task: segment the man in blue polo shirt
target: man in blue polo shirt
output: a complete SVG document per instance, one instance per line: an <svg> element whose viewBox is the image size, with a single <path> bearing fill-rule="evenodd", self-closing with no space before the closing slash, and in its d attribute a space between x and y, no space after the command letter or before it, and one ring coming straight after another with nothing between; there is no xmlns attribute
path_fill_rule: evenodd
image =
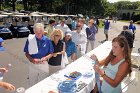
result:
<svg viewBox="0 0 140 93"><path fill-rule="evenodd" d="M29 35L28 39L27 40L25 45L24 50L26 56L30 62L28 63L30 64L29 69L29 85L31 86L35 84L41 80L45 78L49 75L48 67L48 63L45 61L49 61L47 60L52 57L52 52L53 54L54 50L51 40L45 36L44 35L44 25L41 23L36 23L34 26L34 31L35 35Z"/></svg>

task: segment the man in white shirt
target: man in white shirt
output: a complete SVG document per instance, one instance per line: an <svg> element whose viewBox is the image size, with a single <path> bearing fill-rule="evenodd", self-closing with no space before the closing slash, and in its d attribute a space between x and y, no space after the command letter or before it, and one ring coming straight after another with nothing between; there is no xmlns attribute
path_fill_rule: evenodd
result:
<svg viewBox="0 0 140 93"><path fill-rule="evenodd" d="M63 18L60 23L61 24L59 24L54 28L62 30L64 36L66 34L64 33L71 31L67 25L65 24L65 20Z"/></svg>
<svg viewBox="0 0 140 93"><path fill-rule="evenodd" d="M77 58L78 58L85 54L86 48L87 38L85 33L83 31L82 33L82 28L79 22L76 27L76 30L74 31L72 31L72 39L75 44L76 44L77 48L77 53L76 54Z"/></svg>

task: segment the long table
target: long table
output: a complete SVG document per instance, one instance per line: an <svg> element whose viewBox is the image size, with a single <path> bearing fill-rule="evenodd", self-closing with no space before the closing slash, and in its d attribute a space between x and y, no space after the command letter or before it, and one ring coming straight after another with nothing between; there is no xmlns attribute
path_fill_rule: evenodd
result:
<svg viewBox="0 0 140 93"><path fill-rule="evenodd" d="M105 42L94 49L86 54L86 56L83 56L78 59L72 63L70 64L65 68L55 73L48 77L31 87L24 92L27 93L48 93L50 91L56 91L54 92L59 93L58 90L58 84L63 81L67 79L68 78L63 75L70 73L71 72L77 71L81 73L82 75L88 72L92 72L93 74L94 75L88 78L86 78L82 76L77 80L76 81L77 84L81 81L87 84L88 85L81 90L81 91L75 93L90 93L93 88L94 88L95 84L95 77L94 73L95 73L93 68L92 61L87 57L89 57L93 54L95 54L99 60L101 60L105 58L109 53L111 49L111 41L107 41Z"/></svg>

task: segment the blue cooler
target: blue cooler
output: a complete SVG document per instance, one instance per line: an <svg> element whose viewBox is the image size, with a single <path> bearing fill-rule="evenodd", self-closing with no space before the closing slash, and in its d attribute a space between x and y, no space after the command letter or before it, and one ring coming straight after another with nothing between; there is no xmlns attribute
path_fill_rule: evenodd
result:
<svg viewBox="0 0 140 93"><path fill-rule="evenodd" d="M74 80L66 80L68 81L64 81L60 83L59 83L58 87L59 93L76 93L77 88L76 83Z"/></svg>

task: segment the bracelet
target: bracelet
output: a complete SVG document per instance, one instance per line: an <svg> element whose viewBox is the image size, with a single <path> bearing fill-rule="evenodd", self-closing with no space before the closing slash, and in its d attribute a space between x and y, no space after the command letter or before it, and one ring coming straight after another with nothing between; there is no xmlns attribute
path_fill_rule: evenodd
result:
<svg viewBox="0 0 140 93"><path fill-rule="evenodd" d="M107 74L103 73L105 74L101 75L101 77L103 77Z"/></svg>

